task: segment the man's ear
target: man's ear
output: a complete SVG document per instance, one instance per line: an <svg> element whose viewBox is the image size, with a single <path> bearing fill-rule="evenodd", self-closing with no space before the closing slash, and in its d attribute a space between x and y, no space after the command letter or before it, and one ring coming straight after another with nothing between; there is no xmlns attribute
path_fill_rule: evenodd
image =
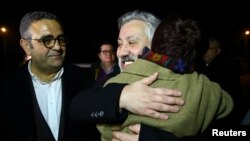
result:
<svg viewBox="0 0 250 141"><path fill-rule="evenodd" d="M20 45L23 49L27 55L31 55L30 46L29 42L27 41L29 40L21 39L20 40Z"/></svg>

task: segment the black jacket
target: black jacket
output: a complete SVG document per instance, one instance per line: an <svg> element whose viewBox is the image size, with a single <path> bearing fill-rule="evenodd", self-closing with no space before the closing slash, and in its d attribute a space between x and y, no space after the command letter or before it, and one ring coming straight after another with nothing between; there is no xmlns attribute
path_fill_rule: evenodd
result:
<svg viewBox="0 0 250 141"><path fill-rule="evenodd" d="M27 65L25 65L17 71L8 74L2 77L0 81L0 140L11 141L35 141L40 140L53 141L54 139L52 134L45 120L42 116L38 116L39 118L34 117L42 114L36 111L36 107L33 102L35 93L30 74L29 74ZM89 88L94 84L94 75L92 70L83 69L70 65L64 66L64 72L62 76L62 107L60 124L59 135L59 141L78 141L94 140L92 139L99 140L99 135L94 125L87 124L81 127L74 123L69 120L68 112L70 103L73 98L79 91L84 89ZM41 136L40 130L38 134L37 127L45 131L46 134L42 135L42 139L37 135Z"/></svg>

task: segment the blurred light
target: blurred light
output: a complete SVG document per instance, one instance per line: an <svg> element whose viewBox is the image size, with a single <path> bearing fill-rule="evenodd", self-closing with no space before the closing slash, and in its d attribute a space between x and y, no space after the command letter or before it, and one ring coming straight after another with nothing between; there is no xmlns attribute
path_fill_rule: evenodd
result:
<svg viewBox="0 0 250 141"><path fill-rule="evenodd" d="M7 29L5 27L1 27L1 32L5 33L6 31L7 33Z"/></svg>
<svg viewBox="0 0 250 141"><path fill-rule="evenodd" d="M6 36L7 28L3 27L0 28L1 31L0 32L4 33L2 34L3 36L3 43L4 57L4 71L7 72L8 71L8 67L7 64L8 66L7 62L8 63L7 59L8 59L7 55L8 57L7 52L8 54L7 47L7 40Z"/></svg>
<svg viewBox="0 0 250 141"><path fill-rule="evenodd" d="M245 32L245 36L246 34L248 36L250 33L249 29L248 31L247 29Z"/></svg>

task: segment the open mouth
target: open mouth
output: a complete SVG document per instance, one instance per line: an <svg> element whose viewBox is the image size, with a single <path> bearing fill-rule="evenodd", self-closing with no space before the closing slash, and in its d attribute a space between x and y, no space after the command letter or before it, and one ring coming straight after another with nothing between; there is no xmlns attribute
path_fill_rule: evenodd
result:
<svg viewBox="0 0 250 141"><path fill-rule="evenodd" d="M126 66L133 63L135 61L133 60L125 60L121 62L123 63L121 64L125 64L123 65Z"/></svg>
<svg viewBox="0 0 250 141"><path fill-rule="evenodd" d="M134 62L135 61L127 61L123 63L126 65L128 65Z"/></svg>
<svg viewBox="0 0 250 141"><path fill-rule="evenodd" d="M121 69L127 68L126 67L136 61L134 60L137 60L137 56L130 53L129 55L121 57L119 63L120 61L120 65Z"/></svg>
<svg viewBox="0 0 250 141"><path fill-rule="evenodd" d="M129 65L133 63L135 61L133 60L125 60L121 62L121 67L124 69Z"/></svg>

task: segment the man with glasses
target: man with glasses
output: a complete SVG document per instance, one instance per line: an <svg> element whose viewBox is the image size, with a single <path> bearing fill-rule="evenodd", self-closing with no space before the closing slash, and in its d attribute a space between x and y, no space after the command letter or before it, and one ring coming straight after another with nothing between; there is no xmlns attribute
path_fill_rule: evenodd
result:
<svg viewBox="0 0 250 141"><path fill-rule="evenodd" d="M80 133L78 126L69 121L68 114L69 105L72 99L80 89L90 88L94 83L94 76L93 72L86 69L82 69L71 65L64 64L64 62L67 46L67 38L65 37L61 23L55 15L51 13L40 11L36 11L34 12L28 13L22 18L20 26L20 33L21 35L20 44L27 56L31 56L30 60L18 70L5 76L0 82L0 130L1 128L0 139L11 141L52 141L99 140L99 135L94 125L85 125ZM82 135L83 132L87 132L87 134Z"/></svg>
<svg viewBox="0 0 250 141"><path fill-rule="evenodd" d="M86 141L99 141L100 137L95 126L90 123L81 126L77 125L69 119L68 114L69 106L74 96L81 90L91 87L94 83L94 75L92 71L65 64L64 62L66 51L66 40L61 23L55 15L47 12L37 11L27 14L21 19L20 30L21 35L20 44L27 55L31 56L31 59L17 71L8 73L4 77L0 79L0 139L4 139L10 141ZM171 111L176 111L174 107L166 104L176 104L180 103L180 99L168 97L170 95L179 96L178 91L153 88L146 86L154 81L155 77L151 76L143 80L131 85L113 84L112 90L107 92L115 93L113 98L110 96L111 104L104 100L92 104L97 104L103 109L112 110L120 117L120 112L118 107L119 100L124 108L133 112L140 111L146 115L150 115L157 118L167 118L156 111L158 110ZM148 99L155 102L148 104L148 102L144 103L131 95L136 92L141 94L148 91ZM90 93L85 95L86 101L102 99L106 99L105 94L98 95L98 91L94 94ZM91 114L96 117L103 114L98 111ZM78 108L89 109L90 105ZM113 107L108 107L111 105L117 105ZM136 100L136 104L132 102ZM123 93L121 94L122 89Z"/></svg>
<svg viewBox="0 0 250 141"><path fill-rule="evenodd" d="M95 70L95 75L96 85L94 86L98 87L102 87L106 80L120 73L120 70L118 65L116 61L116 57L113 45L108 41L104 41L106 40L102 41L101 41L98 47L98 53L97 53L99 60L98 62L92 64L92 66Z"/></svg>
<svg viewBox="0 0 250 141"><path fill-rule="evenodd" d="M226 49L222 43L223 40L215 33L210 33L208 45L205 49L205 52L201 53L201 54L203 58L199 61L199 65L196 70L200 73L204 74L211 80L218 83L221 87L231 95L234 101L234 108L230 115L223 119L216 122L213 127L216 128L227 128L238 127L241 123L250 106L249 103L248 99L242 95L239 69L234 62L233 63L231 59L228 59Z"/></svg>
<svg viewBox="0 0 250 141"><path fill-rule="evenodd" d="M67 40L64 36L65 35L60 35L56 38L55 38L51 35L46 35L48 36L44 36L39 39L35 39L27 38L28 39L22 38L25 40L35 40L41 43L43 43L46 48L53 48L57 40L60 46L66 46Z"/></svg>

